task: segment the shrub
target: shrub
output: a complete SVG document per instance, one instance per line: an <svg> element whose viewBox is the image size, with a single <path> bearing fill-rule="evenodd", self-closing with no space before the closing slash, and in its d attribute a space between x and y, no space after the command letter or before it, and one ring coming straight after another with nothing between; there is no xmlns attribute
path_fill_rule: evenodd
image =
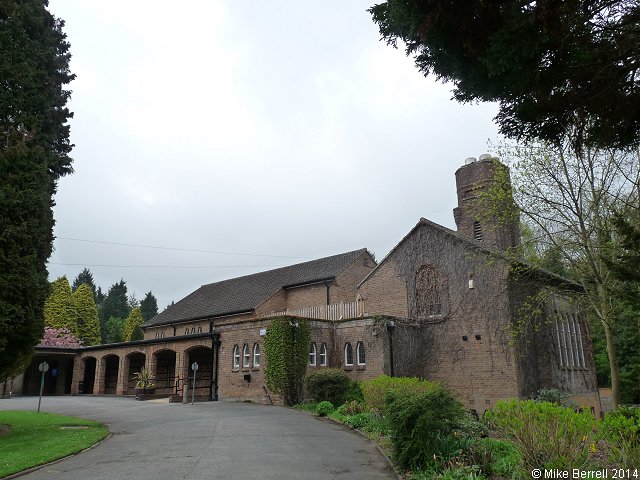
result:
<svg viewBox="0 0 640 480"><path fill-rule="evenodd" d="M366 405L356 400L352 400L345 403L338 408L338 412L343 415L350 416L360 414L366 412Z"/></svg>
<svg viewBox="0 0 640 480"><path fill-rule="evenodd" d="M572 402L568 400L571 396L571 394L564 393L557 389L541 389L537 391L536 396L534 400L538 402L547 402L569 407L573 406Z"/></svg>
<svg viewBox="0 0 640 480"><path fill-rule="evenodd" d="M307 375L306 380L307 393L314 401L318 402L329 401L336 405L340 405L346 401L352 382L344 371L337 369L322 369Z"/></svg>
<svg viewBox="0 0 640 480"><path fill-rule="evenodd" d="M360 403L364 403L364 398L363 393L360 382L355 380L351 380L348 388L346 394L345 402L356 401Z"/></svg>
<svg viewBox="0 0 640 480"><path fill-rule="evenodd" d="M370 409L382 412L384 407L384 399L387 392L392 391L401 394L406 393L419 394L428 391L432 385L431 383L417 378L403 377L391 377L384 375L371 380L361 382L361 387L364 397L364 401Z"/></svg>
<svg viewBox="0 0 640 480"><path fill-rule="evenodd" d="M522 401L498 401L493 411L487 413L487 419L492 427L512 441L522 456L525 470L541 467L571 469L583 466L590 456L590 447L594 437L595 418L588 412L576 412L572 409L547 402L537 402L532 400Z"/></svg>
<svg viewBox="0 0 640 480"><path fill-rule="evenodd" d="M640 465L640 407L619 407L617 410L607 413L601 424L605 437L611 445L611 460L625 466L636 465Z"/></svg>
<svg viewBox="0 0 640 480"><path fill-rule="evenodd" d="M516 478L518 473L522 458L515 446L511 442L489 438L483 438L474 441L469 450L469 456L472 463L479 466L484 474L490 477L497 476L501 478Z"/></svg>
<svg viewBox="0 0 640 480"><path fill-rule="evenodd" d="M328 415L334 411L335 409L334 405L331 402L327 401L323 401L319 403L318 403L316 407L315 411L319 416L323 417Z"/></svg>
<svg viewBox="0 0 640 480"><path fill-rule="evenodd" d="M344 419L344 423L354 428L365 432L386 434L389 430L388 423L383 417L372 413L360 413Z"/></svg>
<svg viewBox="0 0 640 480"><path fill-rule="evenodd" d="M446 461L457 453L466 444L465 439L453 435L454 430L458 429L465 414L464 408L454 397L452 393L440 384L429 384L428 391L420 393L390 391L385 397L385 404L384 411L390 427L394 458L397 464L403 469L415 469L424 467L434 462L434 458L440 461Z"/></svg>
<svg viewBox="0 0 640 480"><path fill-rule="evenodd" d="M461 420L459 426L459 430L460 434L467 438L472 439L478 439L489 436L489 430L487 426L483 421L479 420L473 415L469 413L466 413Z"/></svg>

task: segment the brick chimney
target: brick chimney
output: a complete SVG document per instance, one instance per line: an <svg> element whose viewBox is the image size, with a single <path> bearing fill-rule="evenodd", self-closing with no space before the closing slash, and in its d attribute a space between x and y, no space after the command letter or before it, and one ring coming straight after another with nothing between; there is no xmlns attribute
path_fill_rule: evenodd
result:
<svg viewBox="0 0 640 480"><path fill-rule="evenodd" d="M488 154L483 154L477 159L473 157L465 159L465 164L455 172L458 201L458 205L453 211L458 233L477 242L504 250L520 244L519 218L511 193L511 186L509 169L496 158ZM501 206L493 203L497 197L489 192L497 192L507 193L508 197L500 196Z"/></svg>

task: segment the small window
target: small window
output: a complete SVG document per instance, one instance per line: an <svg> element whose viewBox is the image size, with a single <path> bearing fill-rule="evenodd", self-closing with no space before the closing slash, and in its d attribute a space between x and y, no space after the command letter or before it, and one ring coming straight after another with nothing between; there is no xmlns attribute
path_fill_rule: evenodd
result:
<svg viewBox="0 0 640 480"><path fill-rule="evenodd" d="M259 344L255 343L253 349L253 366L255 367L260 366L261 356L260 348Z"/></svg>
<svg viewBox="0 0 640 480"><path fill-rule="evenodd" d="M239 347L238 345L234 345L233 350L233 368L237 370L240 366L240 356Z"/></svg>
<svg viewBox="0 0 640 480"><path fill-rule="evenodd" d="M250 353L248 344L244 344L243 349L243 367L249 367L250 365Z"/></svg>
<svg viewBox="0 0 640 480"><path fill-rule="evenodd" d="M189 330L187 327L185 330L185 335L188 335L189 334Z"/></svg>
<svg viewBox="0 0 640 480"><path fill-rule="evenodd" d="M353 364L353 351L352 346L350 343L346 343L344 351L345 359L345 365L348 366L352 366Z"/></svg>
<svg viewBox="0 0 640 480"><path fill-rule="evenodd" d="M312 342L310 346L308 364L311 366L316 366L316 343Z"/></svg>
<svg viewBox="0 0 640 480"><path fill-rule="evenodd" d="M483 241L483 234L480 222L476 221L474 221L473 226L473 236L474 240L481 242Z"/></svg>
<svg viewBox="0 0 640 480"><path fill-rule="evenodd" d="M322 366L326 366L327 364L327 348L325 343L322 343L320 350L320 365Z"/></svg>
<svg viewBox="0 0 640 480"><path fill-rule="evenodd" d="M362 342L358 342L356 350L357 355L357 359L358 365L365 365L366 363L365 348L363 343Z"/></svg>
<svg viewBox="0 0 640 480"><path fill-rule="evenodd" d="M202 326L198 326L198 333L202 333Z"/></svg>

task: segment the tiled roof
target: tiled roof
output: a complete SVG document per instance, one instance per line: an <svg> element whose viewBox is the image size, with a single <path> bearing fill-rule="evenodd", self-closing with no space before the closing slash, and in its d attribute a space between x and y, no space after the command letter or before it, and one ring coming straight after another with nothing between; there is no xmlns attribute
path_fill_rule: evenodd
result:
<svg viewBox="0 0 640 480"><path fill-rule="evenodd" d="M143 327L163 325L192 319L218 316L254 310L267 299L283 287L305 284L333 278L367 250L361 249L307 262L226 280L201 286L200 288L144 323Z"/></svg>

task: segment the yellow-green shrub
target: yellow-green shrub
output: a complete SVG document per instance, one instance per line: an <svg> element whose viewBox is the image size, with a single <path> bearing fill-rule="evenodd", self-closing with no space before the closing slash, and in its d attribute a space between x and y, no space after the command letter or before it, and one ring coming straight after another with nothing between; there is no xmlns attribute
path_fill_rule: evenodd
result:
<svg viewBox="0 0 640 480"><path fill-rule="evenodd" d="M382 413L384 406L384 400L385 396L389 391L393 391L399 394L419 394L428 392L433 387L433 383L413 377L391 377L384 375L371 380L361 382L361 388L364 396L364 400L369 409L376 410Z"/></svg>

